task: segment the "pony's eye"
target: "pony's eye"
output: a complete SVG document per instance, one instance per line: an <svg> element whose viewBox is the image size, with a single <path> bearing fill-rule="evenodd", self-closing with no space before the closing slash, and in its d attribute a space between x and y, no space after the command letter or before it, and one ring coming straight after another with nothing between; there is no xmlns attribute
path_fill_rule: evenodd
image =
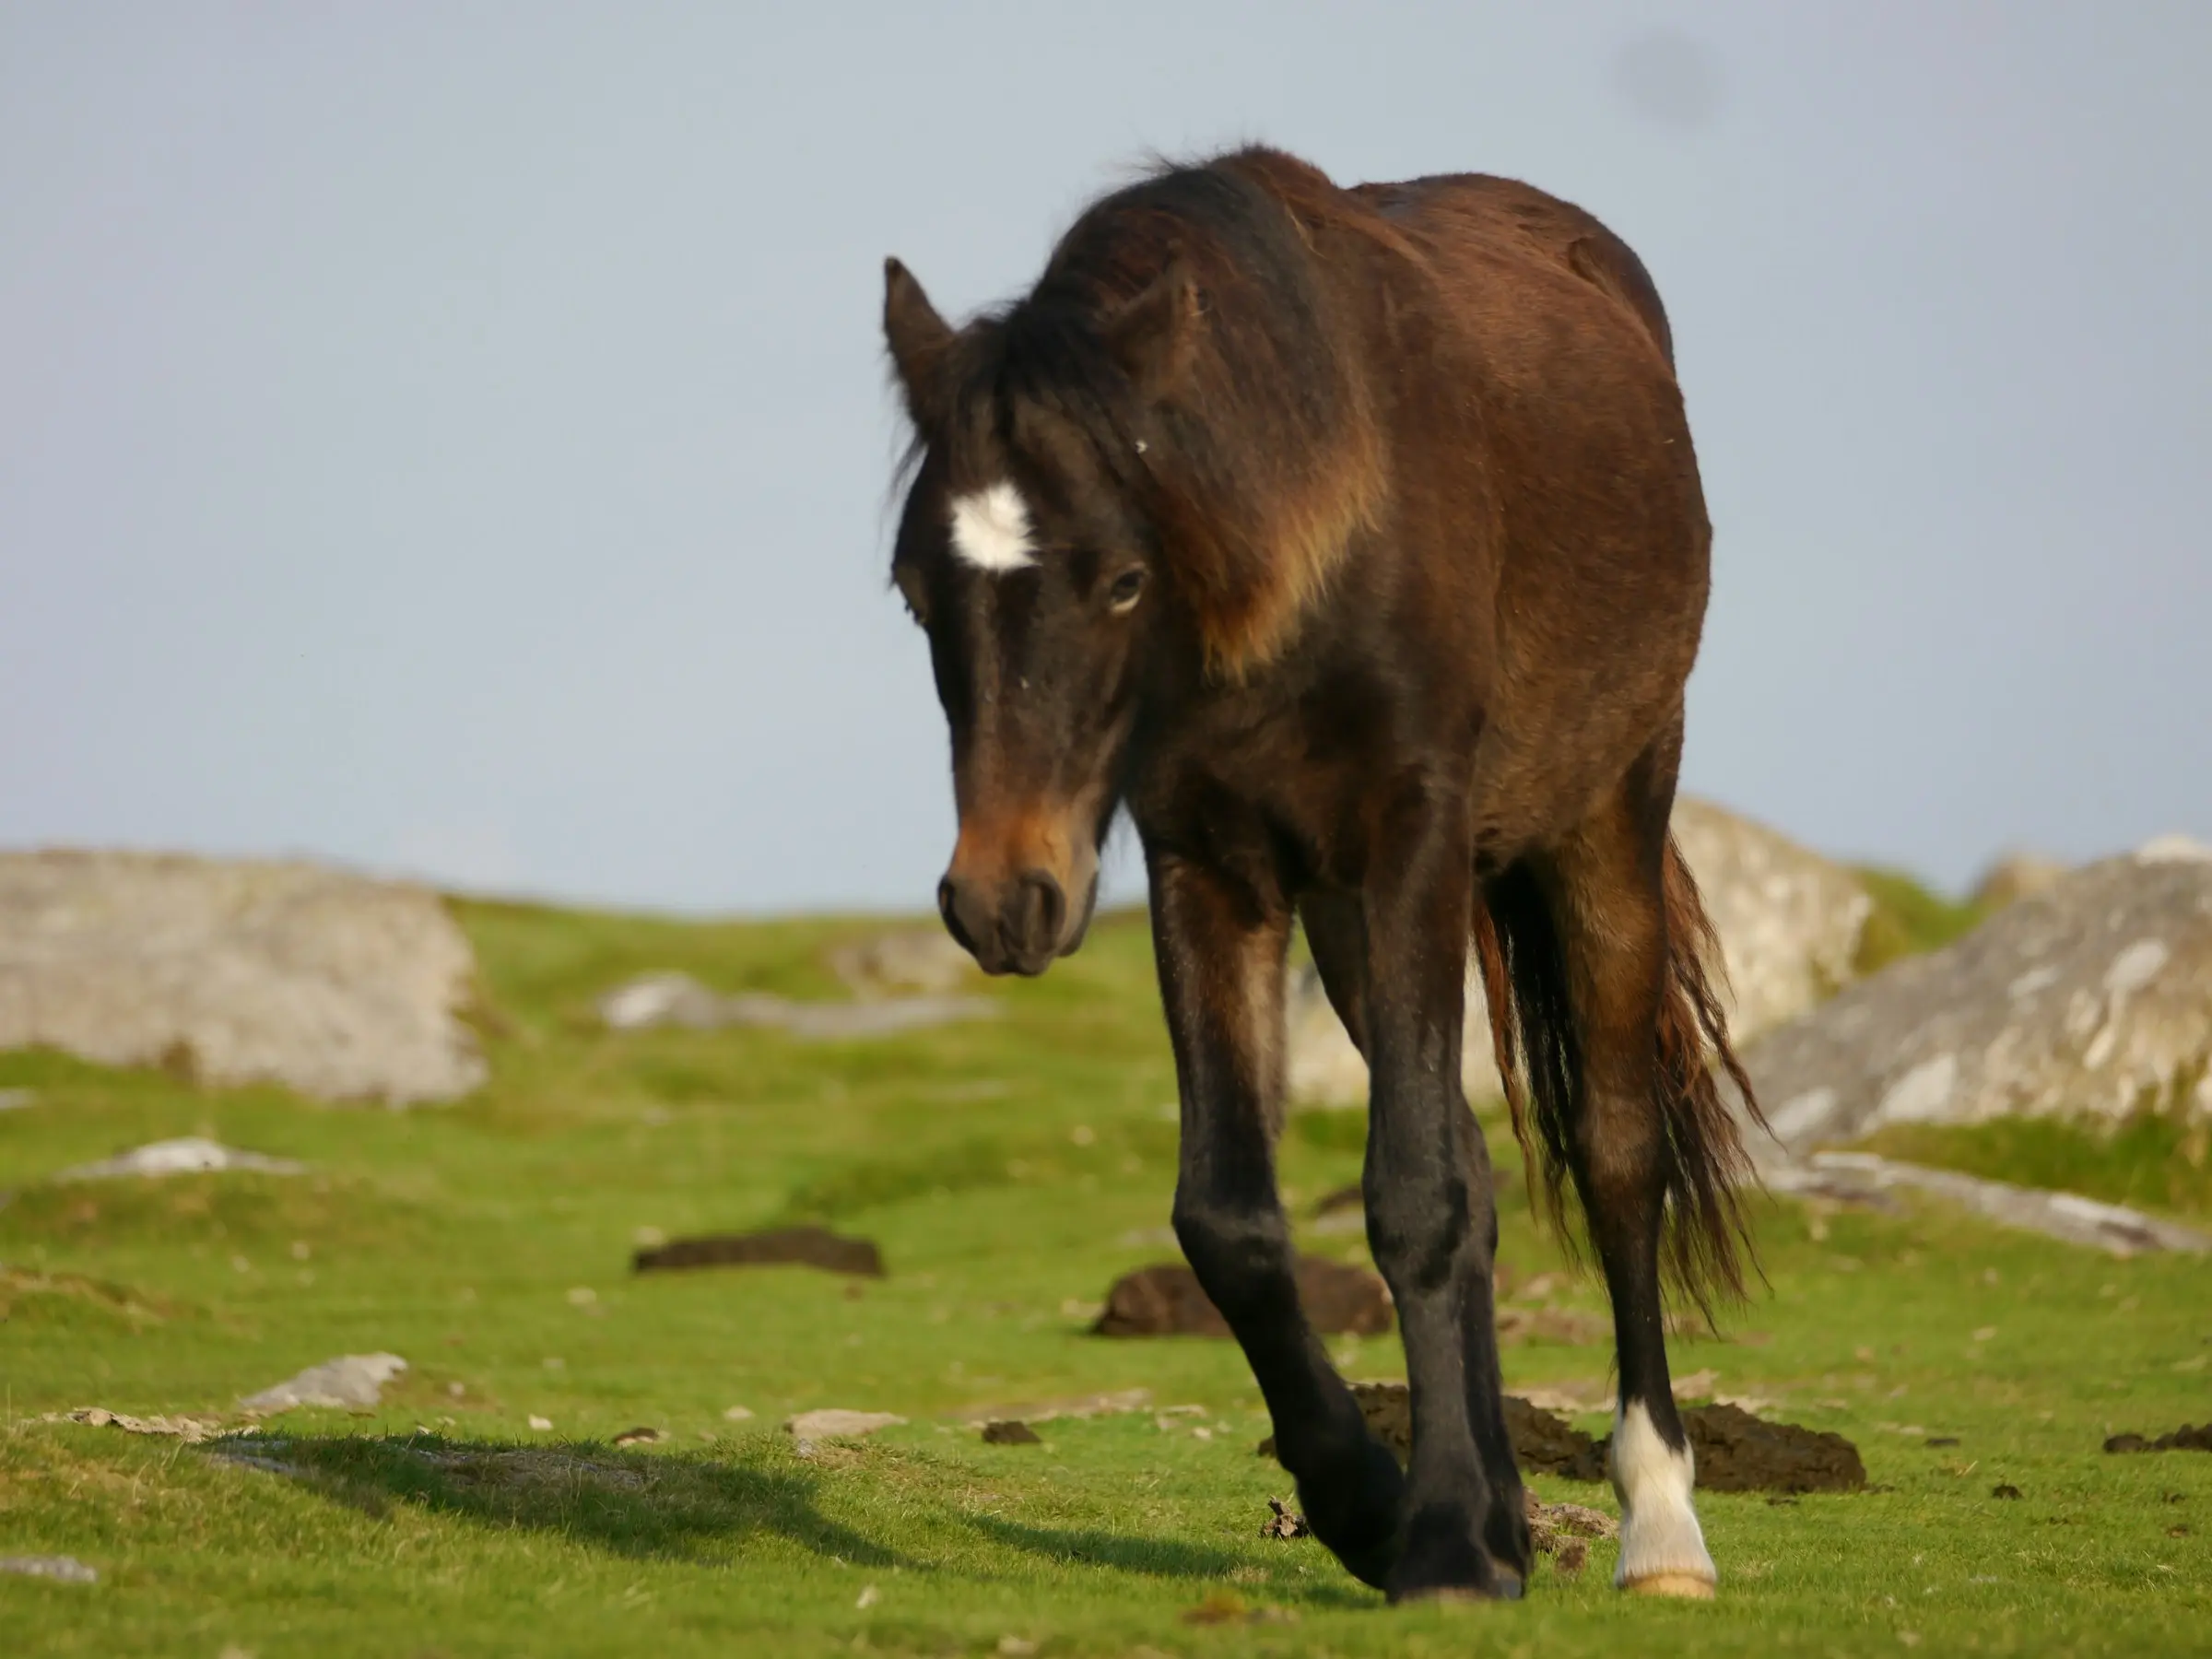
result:
<svg viewBox="0 0 2212 1659"><path fill-rule="evenodd" d="M1134 606L1141 594L1147 579L1147 572L1141 568L1132 568L1116 576L1108 592L1109 607L1117 614L1125 612Z"/></svg>

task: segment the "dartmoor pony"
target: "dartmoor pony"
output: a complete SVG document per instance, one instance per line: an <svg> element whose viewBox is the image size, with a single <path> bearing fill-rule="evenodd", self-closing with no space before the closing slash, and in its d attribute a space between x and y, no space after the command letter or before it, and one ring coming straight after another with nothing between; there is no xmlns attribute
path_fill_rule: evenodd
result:
<svg viewBox="0 0 2212 1659"><path fill-rule="evenodd" d="M1557 1211L1578 1204L1613 1303L1619 1382L1613 1476L1625 1511L1618 1583L1642 1593L1709 1596L1717 1578L1692 1507L1693 1460L1671 1394L1662 1321L1662 1277L1695 1299L1740 1289L1735 1182L1745 1160L1710 1067L1736 1069L1706 969L1711 929L1667 829L1708 584L1709 528L1661 301L1637 256L1588 214L1514 182L1465 175L1344 189L1293 157L1255 147L1160 171L1089 206L1026 297L956 330L898 261L888 262L884 329L915 439L892 576L926 637L949 734L959 835L937 897L946 925L987 971L1037 975L1083 938L1109 820L1125 807L1144 847L1162 995L1181 1085L1177 1237L1250 1360L1312 1528L1356 1576L1397 1598L1518 1594L1531 1567L1522 1488L1502 1414L1493 1304L1495 1212L1488 1149L1458 1082L1467 952L1478 957L1517 1130ZM1406 1472L1372 1435L1300 1310L1272 1152L1282 1110L1285 957L1297 922L1372 1078L1364 1189L1371 1250L1395 1299L1409 1373L1414 1437Z"/></svg>

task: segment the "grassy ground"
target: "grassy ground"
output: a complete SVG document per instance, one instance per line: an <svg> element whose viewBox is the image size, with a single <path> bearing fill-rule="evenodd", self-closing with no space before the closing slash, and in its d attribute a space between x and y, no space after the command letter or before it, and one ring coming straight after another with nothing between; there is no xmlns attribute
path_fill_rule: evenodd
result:
<svg viewBox="0 0 2212 1659"><path fill-rule="evenodd" d="M1988 916L1986 908L1970 900L1953 900L1930 888L1910 874L1883 866L1859 865L1852 870L1874 905L1862 929L1854 966L1861 975L1871 973L1904 957L1940 948L1964 936Z"/></svg>
<svg viewBox="0 0 2212 1659"><path fill-rule="evenodd" d="M1262 1540L1266 1499L1288 1485L1252 1447L1266 1428L1240 1356L1227 1343L1107 1341L1082 1334L1087 1307L1123 1269L1168 1255L1173 1090L1141 920L1108 916L1083 956L1000 994L1004 1019L871 1044L805 1047L771 1032L601 1034L588 1018L593 994L633 971L681 967L723 988L829 994L819 950L858 923L709 927L470 904L495 1082L463 1106L403 1114L316 1108L273 1090L199 1091L161 1075L108 1073L48 1055L0 1056L0 1087L35 1090L32 1105L0 1113L0 1371L10 1425L0 1438L0 1554L70 1552L100 1569L90 1587L0 1576L0 1642L9 1653L1499 1653L2204 1652L2212 1634L2212 1456L2104 1456L2102 1436L2212 1417L2212 1270L2188 1260L2113 1261L1930 1210L1898 1218L1762 1209L1768 1288L1715 1339L1677 1345L1677 1372L1858 1441L1877 1489L1792 1502L1709 1494L1700 1502L1724 1585L1712 1606L1629 1605L1609 1591L1610 1544L1574 1579L1540 1568L1525 1604L1454 1612L1387 1610L1312 1544ZM382 1349L412 1361L376 1412L295 1411L249 1441L198 1446L36 1419L75 1406L205 1414L333 1354ZM640 1236L742 1227L798 1215L879 1240L891 1275L862 1285L797 1268L631 1277ZM50 1172L158 1136L196 1133L309 1162L312 1174L64 1186ZM1041 1447L987 1447L958 1421L978 1406L1143 1387L1154 1410L1044 1424ZM1358 1170L1356 1119L1300 1120L1282 1159L1300 1211ZM1509 1184L1501 1256L1519 1294L1596 1312L1592 1286L1544 1280L1559 1261ZM896 1411L910 1420L865 1443L801 1459L776 1424L818 1405ZM1506 1354L1509 1382L1600 1384L1603 1347L1524 1346ZM1342 1343L1350 1375L1402 1375L1394 1340ZM1538 1480L1542 1494L1613 1507L1604 1488ZM637 1423L667 1431L660 1444L618 1451L612 1437ZM1358 1238L1317 1231L1312 1249L1356 1257Z"/></svg>
<svg viewBox="0 0 2212 1659"><path fill-rule="evenodd" d="M2001 1120L1971 1126L1901 1124L1887 1127L1864 1142L1864 1147L1886 1156L2041 1188L2073 1192L2192 1221L2212 1217L2212 1124L2163 1112L2146 1112L2103 1128L2049 1120Z"/></svg>

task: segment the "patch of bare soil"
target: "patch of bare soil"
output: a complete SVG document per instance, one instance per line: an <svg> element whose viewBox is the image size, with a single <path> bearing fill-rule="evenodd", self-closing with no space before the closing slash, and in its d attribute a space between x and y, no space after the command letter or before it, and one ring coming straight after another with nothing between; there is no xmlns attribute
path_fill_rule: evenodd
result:
<svg viewBox="0 0 2212 1659"><path fill-rule="evenodd" d="M632 1270L641 1272L729 1265L801 1265L838 1273L879 1277L887 1273L878 1246L873 1241L840 1235L819 1226L803 1225L740 1234L721 1234L673 1240L663 1245L635 1253Z"/></svg>
<svg viewBox="0 0 2212 1659"><path fill-rule="evenodd" d="M1601 1451L1592 1438L1559 1417L1510 1394L1503 1401L1508 1430L1518 1464L1525 1471L1551 1474L1572 1479L1596 1481L1606 1477ZM1410 1392L1403 1382L1354 1383L1352 1391L1371 1429L1404 1465L1411 1457Z"/></svg>
<svg viewBox="0 0 2212 1659"><path fill-rule="evenodd" d="M1521 1469L1595 1482L1606 1477L1601 1450L1592 1438L1563 1419L1514 1395L1503 1400L1508 1429ZM1407 1384L1385 1382L1354 1383L1350 1388L1370 1428L1404 1465L1410 1458L1410 1406ZM1274 1456L1275 1443L1272 1436L1259 1442L1258 1454Z"/></svg>
<svg viewBox="0 0 2212 1659"><path fill-rule="evenodd" d="M1103 1311L1092 1327L1093 1333L1112 1337L1182 1335L1225 1337L1230 1334L1225 1321L1202 1289L1194 1272L1182 1264L1156 1264L1122 1276L1109 1290ZM1300 1299L1315 1331L1324 1335L1382 1335L1394 1328L1394 1314L1387 1287L1373 1270L1309 1256L1300 1258L1296 1269Z"/></svg>
<svg viewBox="0 0 2212 1659"><path fill-rule="evenodd" d="M1765 1491L1790 1494L1828 1491L1856 1492L1866 1488L1865 1469L1856 1447L1841 1434L1763 1420L1734 1405L1715 1404L1684 1410L1681 1414L1694 1453L1696 1487L1712 1491Z"/></svg>
<svg viewBox="0 0 2212 1659"><path fill-rule="evenodd" d="M1863 1490L1867 1481L1857 1448L1841 1435L1763 1420L1732 1405L1715 1405L1688 1409L1681 1414L1695 1456L1697 1487L1705 1490L1795 1493ZM1606 1478L1607 1441L1597 1441L1560 1418L1515 1395L1504 1399L1507 1426L1522 1470L1594 1483ZM1408 1387L1402 1382L1354 1383L1352 1391L1371 1430L1404 1464L1410 1456L1410 1409ZM1262 1455L1273 1455L1272 1438L1260 1444Z"/></svg>
<svg viewBox="0 0 2212 1659"><path fill-rule="evenodd" d="M2109 1453L2143 1453L2179 1450L2212 1451L2212 1421L2201 1426L2184 1425L2171 1432L2150 1439L2132 1432L2125 1432L2107 1438L2102 1448Z"/></svg>
<svg viewBox="0 0 2212 1659"><path fill-rule="evenodd" d="M1015 1419L1003 1419L985 1423L980 1436L984 1443L997 1445L1034 1445L1041 1443L1041 1438L1026 1422Z"/></svg>

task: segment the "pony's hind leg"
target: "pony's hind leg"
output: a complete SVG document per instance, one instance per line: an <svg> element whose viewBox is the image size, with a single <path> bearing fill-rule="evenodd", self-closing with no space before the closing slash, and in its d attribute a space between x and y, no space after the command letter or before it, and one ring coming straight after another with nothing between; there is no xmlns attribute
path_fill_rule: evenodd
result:
<svg viewBox="0 0 2212 1659"><path fill-rule="evenodd" d="M1686 1173L1683 1163L1711 1150L1681 1136L1667 1090L1678 1088L1662 1034L1674 985L1666 899L1667 824L1672 790L1643 788L1633 772L1620 794L1554 852L1547 886L1580 1077L1571 1116L1561 1139L1612 1300L1618 1363L1618 1405L1612 1444L1612 1476L1624 1512L1616 1585L1632 1592L1702 1598L1712 1596L1718 1578L1692 1504L1693 1456L1671 1392L1662 1311L1661 1245L1671 1192Z"/></svg>
<svg viewBox="0 0 2212 1659"><path fill-rule="evenodd" d="M1278 1459L1295 1479L1308 1525L1356 1577L1382 1588L1394 1558L1403 1478L1392 1453L1374 1437L1304 1316L1297 1290L1294 1253L1276 1182L1273 1145L1281 1088L1284 960L1290 918L1280 899L1205 867L1147 849L1156 949L1181 1096L1180 1164L1173 1215L1177 1236L1198 1279L1236 1335L1271 1412Z"/></svg>

